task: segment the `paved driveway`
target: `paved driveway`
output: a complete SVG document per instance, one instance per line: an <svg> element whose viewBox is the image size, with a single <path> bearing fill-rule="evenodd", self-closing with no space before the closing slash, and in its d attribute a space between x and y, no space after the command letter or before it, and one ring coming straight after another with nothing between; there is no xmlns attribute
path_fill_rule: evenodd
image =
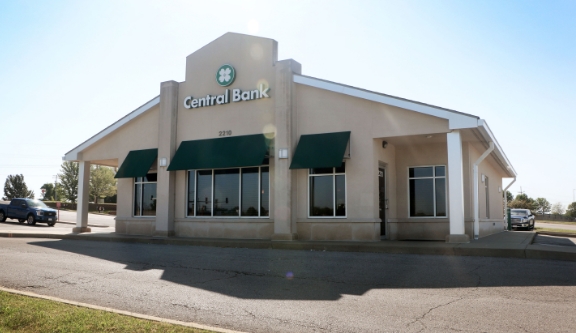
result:
<svg viewBox="0 0 576 333"><path fill-rule="evenodd" d="M7 287L88 303L157 316L253 332L575 332L576 262L497 258L301 251L265 250L67 240L28 239L2 238L0 244L0 285Z"/></svg>

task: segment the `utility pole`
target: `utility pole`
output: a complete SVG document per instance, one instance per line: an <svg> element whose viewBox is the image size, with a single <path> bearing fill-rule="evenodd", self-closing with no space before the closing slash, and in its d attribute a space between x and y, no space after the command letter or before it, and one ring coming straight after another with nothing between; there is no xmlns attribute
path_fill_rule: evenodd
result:
<svg viewBox="0 0 576 333"><path fill-rule="evenodd" d="M525 193L522 191L522 187L520 185L520 189L519 193L522 195Z"/></svg>
<svg viewBox="0 0 576 333"><path fill-rule="evenodd" d="M575 194L574 194L576 190L576 189L573 189L573 202L576 202Z"/></svg>

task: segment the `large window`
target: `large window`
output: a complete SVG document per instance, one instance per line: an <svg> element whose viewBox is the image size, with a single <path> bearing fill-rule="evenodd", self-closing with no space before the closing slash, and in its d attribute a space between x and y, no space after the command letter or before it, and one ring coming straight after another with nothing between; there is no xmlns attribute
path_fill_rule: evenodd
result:
<svg viewBox="0 0 576 333"><path fill-rule="evenodd" d="M409 206L410 217L446 217L446 170L445 166L429 166L425 167L417 167L409 168L409 190L410 208Z"/></svg>
<svg viewBox="0 0 576 333"><path fill-rule="evenodd" d="M188 200L187 216L192 217L265 217L269 217L269 166L207 170L188 170Z"/></svg>
<svg viewBox="0 0 576 333"><path fill-rule="evenodd" d="M134 189L134 206L133 212L134 216L156 216L156 204L157 182L157 174L153 173L154 174L148 174L144 177L139 177L135 178Z"/></svg>
<svg viewBox="0 0 576 333"><path fill-rule="evenodd" d="M309 217L346 217L346 190L345 163L343 162L341 166L336 168L321 168L309 169Z"/></svg>

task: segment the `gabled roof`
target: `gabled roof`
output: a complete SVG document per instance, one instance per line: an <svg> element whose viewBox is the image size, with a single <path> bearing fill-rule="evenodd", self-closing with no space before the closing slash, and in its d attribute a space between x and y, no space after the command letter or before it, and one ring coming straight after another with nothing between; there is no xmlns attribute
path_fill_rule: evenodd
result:
<svg viewBox="0 0 576 333"><path fill-rule="evenodd" d="M107 135L113 132L133 119L141 115L155 106L159 104L160 100L160 96L157 96L143 105L136 109L98 133L65 154L63 160L71 161L75 161L81 159L78 154Z"/></svg>
<svg viewBox="0 0 576 333"><path fill-rule="evenodd" d="M444 108L410 100L380 93L320 79L303 75L294 75L293 81L296 83L342 94L375 102L393 106L421 113L448 120L450 130L465 129L478 129L486 143L494 142L495 148L493 152L498 161L502 164L506 171L511 177L515 177L517 174L485 121L476 116L449 109Z"/></svg>

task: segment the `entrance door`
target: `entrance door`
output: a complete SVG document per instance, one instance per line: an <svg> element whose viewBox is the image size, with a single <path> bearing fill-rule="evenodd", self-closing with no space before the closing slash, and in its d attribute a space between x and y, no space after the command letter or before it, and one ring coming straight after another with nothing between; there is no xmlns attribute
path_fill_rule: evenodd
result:
<svg viewBox="0 0 576 333"><path fill-rule="evenodd" d="M385 184L385 168L379 168L378 171L379 193L379 217L381 220L381 236L386 235L386 220L385 216L386 210Z"/></svg>

